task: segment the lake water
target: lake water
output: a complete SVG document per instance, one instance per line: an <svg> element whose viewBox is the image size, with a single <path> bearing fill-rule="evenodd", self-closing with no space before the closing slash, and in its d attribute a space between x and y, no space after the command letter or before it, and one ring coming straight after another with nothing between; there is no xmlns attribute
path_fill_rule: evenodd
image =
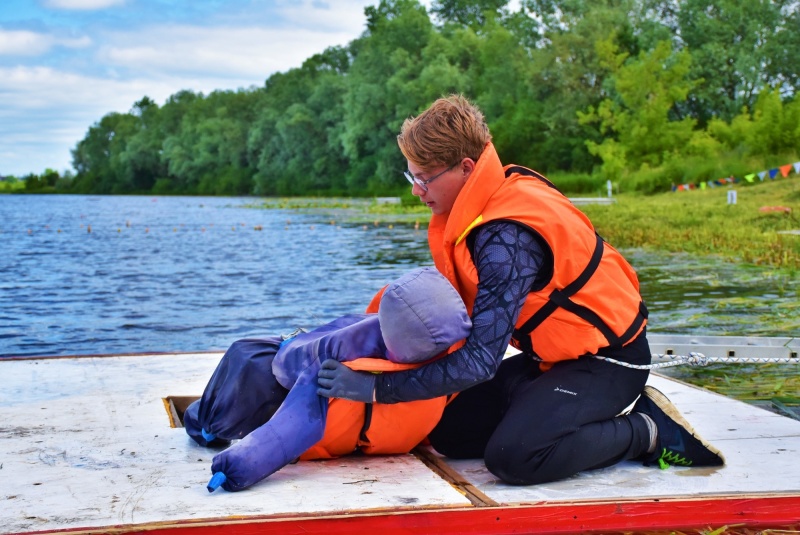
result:
<svg viewBox="0 0 800 535"><path fill-rule="evenodd" d="M412 224L363 224L334 209L299 211L254 208L260 201L242 198L0 195L0 356L27 355L59 355L224 350L236 339L289 332L296 327L312 327L342 314L362 311L375 291L410 268L431 264L424 229L416 230ZM642 292L651 311L650 331L678 333L786 335L800 332L797 278L769 270L680 255L668 255L636 250L624 252L640 273Z"/></svg>

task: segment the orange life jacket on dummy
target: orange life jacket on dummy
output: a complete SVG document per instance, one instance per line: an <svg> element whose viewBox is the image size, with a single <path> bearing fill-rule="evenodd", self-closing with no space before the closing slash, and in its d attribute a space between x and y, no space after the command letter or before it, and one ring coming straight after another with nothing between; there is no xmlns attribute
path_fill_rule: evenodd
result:
<svg viewBox="0 0 800 535"><path fill-rule="evenodd" d="M439 421L447 401L447 397L438 397L432 399L392 404L364 403L336 398L330 400L323 438L301 456L301 460L332 458L348 454L357 449L370 455L407 453L423 441ZM343 363L353 370L380 373L406 370L421 366L426 363L396 363L382 358L362 358ZM373 298L367 309L367 313L376 313L385 287ZM448 353L463 345L462 341L449 348Z"/></svg>
<svg viewBox="0 0 800 535"><path fill-rule="evenodd" d="M512 338L512 346L541 358L543 370L558 361L577 358L608 346L622 346L633 340L646 325L647 311L639 293L639 284L634 270L618 252L598 236L588 218L581 212L543 176L531 170L517 166L503 167L492 144L488 143L449 214L432 216L428 233L429 244L437 269L448 278L461 295L471 316L477 291L478 275L472 259L467 237L474 228L492 221L505 220L520 223L544 239L552 251L554 262L552 277L545 286L530 293L524 302Z"/></svg>
<svg viewBox="0 0 800 535"><path fill-rule="evenodd" d="M330 399L324 435L322 439L303 454L299 459L304 460L331 458L349 454L359 448L363 453L375 455L407 453L424 440L440 419L446 403L445 396L432 399L392 404L364 403L337 398ZM361 358L344 364L354 370L380 373L410 369L422 364L400 364L377 358Z"/></svg>

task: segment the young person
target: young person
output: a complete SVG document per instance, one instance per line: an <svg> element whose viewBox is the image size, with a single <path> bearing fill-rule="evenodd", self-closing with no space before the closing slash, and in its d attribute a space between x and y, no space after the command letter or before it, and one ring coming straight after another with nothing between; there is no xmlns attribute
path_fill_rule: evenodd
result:
<svg viewBox="0 0 800 535"><path fill-rule="evenodd" d="M409 167L404 177L412 184L412 192L432 210L428 239L435 265L452 283L465 301L474 326L464 346L441 359L412 370L374 376L354 372L333 361L325 361L319 373L320 395L392 404L458 393L429 437L434 449L452 458L483 458L488 469L504 482L523 485L548 482L629 459L660 465L714 466L724 464L723 454L700 437L663 394L646 385L651 354L646 337L647 310L640 296L637 275L619 252L597 235L590 221L540 173L517 165L503 165L491 141L490 131L480 110L459 94L438 100L419 116L406 120L397 141ZM509 342L522 351L518 356L502 360ZM639 397L630 414L620 414ZM616 364L595 357L608 357L629 366Z"/></svg>

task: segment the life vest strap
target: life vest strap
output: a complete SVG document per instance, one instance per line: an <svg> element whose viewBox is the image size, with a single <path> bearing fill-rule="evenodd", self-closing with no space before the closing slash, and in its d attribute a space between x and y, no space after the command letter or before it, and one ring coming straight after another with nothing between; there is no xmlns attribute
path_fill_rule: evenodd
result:
<svg viewBox="0 0 800 535"><path fill-rule="evenodd" d="M507 178L513 174L519 174L525 176L533 177L538 179L553 189L561 193L557 186L543 175L531 169L520 166L512 166L505 170L505 177Z"/></svg>
<svg viewBox="0 0 800 535"><path fill-rule="evenodd" d="M599 330L608 341L610 346L622 346L633 338L640 330L648 315L647 309L643 302L639 302L639 311L631 324L622 335L618 336L597 313L587 307L573 302L570 298L583 288L598 268L603 255L604 245L603 239L596 233L596 244L590 261L578 277L571 283L561 290L556 289L548 296L548 301L521 326L514 330L513 336L523 351L530 354L535 354L529 334L560 307L579 317Z"/></svg>
<svg viewBox="0 0 800 535"><path fill-rule="evenodd" d="M550 295L547 302L538 310L522 325L514 331L514 338L521 341L529 337L530 333L544 321L559 307L566 308L565 303L569 303L579 307L568 299L576 294L589 280L596 271L602 258L604 246L604 241L599 235L595 234L596 238L595 248L591 258L587 265L578 277L571 283L561 290L556 289ZM608 329L604 322L599 321Z"/></svg>
<svg viewBox="0 0 800 535"><path fill-rule="evenodd" d="M560 292L567 297L571 297L586 285L591 277L594 275L601 262L604 250L604 240L599 235L595 233L596 240L595 247L590 260L586 267L578 277Z"/></svg>
<svg viewBox="0 0 800 535"><path fill-rule="evenodd" d="M649 313L644 302L640 300L639 305L639 312L629 327L619 338L620 346L623 345L633 339L640 330L642 326L648 317Z"/></svg>
<svg viewBox="0 0 800 535"><path fill-rule="evenodd" d="M359 433L359 438L361 442L367 443L369 442L367 434L372 422L373 404L371 403L366 403L365 406L364 420L363 425Z"/></svg>
<svg viewBox="0 0 800 535"><path fill-rule="evenodd" d="M599 315L590 309L582 305L576 304L561 294L554 297L559 306L579 317L599 330L608 341L610 346L616 346L621 340L608 325L603 320Z"/></svg>

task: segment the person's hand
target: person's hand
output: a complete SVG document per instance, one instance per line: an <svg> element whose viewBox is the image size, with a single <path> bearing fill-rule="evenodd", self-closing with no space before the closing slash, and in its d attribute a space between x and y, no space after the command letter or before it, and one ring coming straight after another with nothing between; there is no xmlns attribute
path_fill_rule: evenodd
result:
<svg viewBox="0 0 800 535"><path fill-rule="evenodd" d="M326 359L322 364L318 376L318 395L330 398L341 398L359 402L370 403L374 402L376 375L371 373L354 371L343 364L333 359Z"/></svg>

